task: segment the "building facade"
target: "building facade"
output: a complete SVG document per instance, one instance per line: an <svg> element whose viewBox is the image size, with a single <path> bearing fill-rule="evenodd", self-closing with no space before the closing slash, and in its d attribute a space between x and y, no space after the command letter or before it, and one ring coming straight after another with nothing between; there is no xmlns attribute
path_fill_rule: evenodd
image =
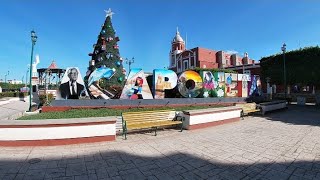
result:
<svg viewBox="0 0 320 180"><path fill-rule="evenodd" d="M190 49L186 49L185 43L177 28L176 34L171 43L171 49L169 53L169 68L177 73L183 72L188 69L193 69L197 67L200 68L226 68L238 66L254 64L255 61L249 58L246 52L243 58L237 54L230 54L224 51L219 51L207 49L205 48L197 47Z"/></svg>
<svg viewBox="0 0 320 180"><path fill-rule="evenodd" d="M20 80L12 79L14 80L7 80L8 83L13 84L20 84L24 83Z"/></svg>

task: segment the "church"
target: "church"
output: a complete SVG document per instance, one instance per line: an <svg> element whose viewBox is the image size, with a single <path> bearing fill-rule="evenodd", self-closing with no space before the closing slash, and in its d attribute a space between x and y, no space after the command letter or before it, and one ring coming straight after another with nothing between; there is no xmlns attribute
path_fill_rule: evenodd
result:
<svg viewBox="0 0 320 180"><path fill-rule="evenodd" d="M186 49L186 44L179 32L177 27L176 34L171 43L171 49L169 53L169 65L168 69L175 71L176 73L180 73L188 69L200 68L204 68L213 69L213 68L228 69L235 67L246 66L255 64L254 60L249 58L247 53L244 54L244 57L241 57L237 54L229 54L226 52L221 50L219 51L204 48L200 47L196 47L191 49Z"/></svg>

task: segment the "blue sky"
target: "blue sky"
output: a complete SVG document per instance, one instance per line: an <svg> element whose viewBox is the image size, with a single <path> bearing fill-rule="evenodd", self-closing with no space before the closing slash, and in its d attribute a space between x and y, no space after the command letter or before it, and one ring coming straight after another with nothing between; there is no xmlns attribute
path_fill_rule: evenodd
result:
<svg viewBox="0 0 320 180"><path fill-rule="evenodd" d="M39 37L35 47L35 54L39 54L40 58L39 68L47 68L54 59L60 68L66 68L72 66L78 66L84 76L90 59L88 53L92 52L92 46L96 41L105 19L105 10L111 8L115 13L112 20L113 26L120 38L119 47L121 56L125 58L136 58L132 68L141 68L150 73L153 69L167 67L169 62L170 43L175 34L177 25L184 40L187 33L188 39L187 48L200 47L217 50L224 50L237 51L242 56L244 52L248 52L251 58L258 60L262 57L280 52L281 45L285 42L289 51L301 47L318 45L320 41L320 1L314 0L305 1L291 0L263 0L225 1L221 2L209 0L121 0L71 0L67 1L47 0L43 1L35 0L1 0L0 5L0 79L4 79L6 72L11 71L6 79L25 79L27 67L30 62L31 47L30 32L33 28ZM124 64L127 70L128 65Z"/></svg>

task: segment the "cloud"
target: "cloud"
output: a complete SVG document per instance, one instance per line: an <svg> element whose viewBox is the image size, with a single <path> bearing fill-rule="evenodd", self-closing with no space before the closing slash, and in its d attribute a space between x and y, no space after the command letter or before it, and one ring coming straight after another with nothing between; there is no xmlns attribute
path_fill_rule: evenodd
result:
<svg viewBox="0 0 320 180"><path fill-rule="evenodd" d="M239 54L239 52L234 50L226 50L225 52L229 54Z"/></svg>

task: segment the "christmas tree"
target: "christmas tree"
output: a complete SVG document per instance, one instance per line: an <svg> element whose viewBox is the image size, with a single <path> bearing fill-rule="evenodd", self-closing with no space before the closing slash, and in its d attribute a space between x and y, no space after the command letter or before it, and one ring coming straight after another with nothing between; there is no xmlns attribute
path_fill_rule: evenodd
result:
<svg viewBox="0 0 320 180"><path fill-rule="evenodd" d="M106 18L104 23L102 26L97 42L94 46L94 50L92 54L91 52L88 56L92 56L92 60L90 61L88 69L87 78L88 78L91 72L98 68L105 67L115 70L115 74L109 79L101 78L98 83L98 87L102 89L99 90L106 91L112 94L110 98L119 98L121 94L124 85L125 75L125 71L122 64L122 59L119 52L119 47L117 43L120 39L115 35L115 31L113 28L111 20L113 13L110 8L106 13Z"/></svg>

